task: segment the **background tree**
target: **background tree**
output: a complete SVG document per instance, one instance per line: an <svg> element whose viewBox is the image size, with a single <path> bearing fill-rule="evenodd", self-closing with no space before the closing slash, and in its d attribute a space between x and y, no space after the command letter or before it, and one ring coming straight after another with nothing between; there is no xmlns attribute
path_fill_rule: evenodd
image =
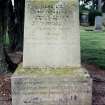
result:
<svg viewBox="0 0 105 105"><path fill-rule="evenodd" d="M6 49L5 38L7 33L11 33L12 31L11 30L12 20L11 22L13 14L12 8L11 1L12 0L0 0L0 74L5 74L11 71L12 72L16 69L17 65L18 64L14 64L11 60L7 53Z"/></svg>
<svg viewBox="0 0 105 105"><path fill-rule="evenodd" d="M15 29L15 38L16 40L15 39L16 45L16 49L19 50L23 50L23 40L24 26L24 12L25 0L14 0L14 5L15 19L15 26L16 24Z"/></svg>
<svg viewBox="0 0 105 105"><path fill-rule="evenodd" d="M105 2L105 0L79 0L79 2L80 2L85 5L85 6L91 4L89 3L93 4L91 6L92 9L101 11L103 7L103 5Z"/></svg>
<svg viewBox="0 0 105 105"><path fill-rule="evenodd" d="M6 59L4 53L4 37L6 33L7 29L7 18L8 14L7 16L8 10L7 6L8 8L8 0L3 1L5 0L0 0L0 73L7 73L8 71L8 63L7 65Z"/></svg>
<svg viewBox="0 0 105 105"><path fill-rule="evenodd" d="M80 2L80 13L82 14L83 11L86 10L89 12L89 25L93 26L95 22L95 16L100 15L102 15L103 12L105 12L105 0L79 0Z"/></svg>

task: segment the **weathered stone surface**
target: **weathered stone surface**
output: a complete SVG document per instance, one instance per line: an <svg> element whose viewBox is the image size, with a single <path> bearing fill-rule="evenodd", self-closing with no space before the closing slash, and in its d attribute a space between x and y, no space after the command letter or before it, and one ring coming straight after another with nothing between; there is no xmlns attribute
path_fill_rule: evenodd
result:
<svg viewBox="0 0 105 105"><path fill-rule="evenodd" d="M36 68L37 67L63 67L70 66L75 67L80 66L80 48L79 23L78 0L26 0L25 9L25 21L24 40L24 44L23 65L25 68L30 67Z"/></svg>
<svg viewBox="0 0 105 105"><path fill-rule="evenodd" d="M12 105L91 105L92 93L92 81L89 76L85 69L81 68L77 68L73 69L74 68L68 69L70 68L66 69L48 69L48 67L46 71L45 69L37 70L29 69L25 70L19 67L17 70L17 71L12 77ZM30 71L28 72L24 73L26 72L24 71ZM36 70L36 74L35 72Z"/></svg>
<svg viewBox="0 0 105 105"><path fill-rule="evenodd" d="M79 23L79 17L78 0L26 0L25 9L25 18L24 43L23 64L24 68L20 67L18 68L14 74L11 79L12 83L12 105L91 105L92 93L92 81L85 69L81 68L80 65L80 46Z"/></svg>
<svg viewBox="0 0 105 105"><path fill-rule="evenodd" d="M95 19L95 30L99 30L98 31L102 30L102 24L103 20L102 22L102 16L96 16Z"/></svg>

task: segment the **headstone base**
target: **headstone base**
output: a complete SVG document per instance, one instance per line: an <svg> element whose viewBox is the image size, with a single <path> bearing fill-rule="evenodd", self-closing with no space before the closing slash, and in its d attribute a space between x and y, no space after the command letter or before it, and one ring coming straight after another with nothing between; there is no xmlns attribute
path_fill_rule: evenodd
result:
<svg viewBox="0 0 105 105"><path fill-rule="evenodd" d="M21 67L19 67L14 74L11 79L12 91L12 105L91 105L92 99L92 80L89 76L87 72L84 68L49 68L31 69L24 69Z"/></svg>

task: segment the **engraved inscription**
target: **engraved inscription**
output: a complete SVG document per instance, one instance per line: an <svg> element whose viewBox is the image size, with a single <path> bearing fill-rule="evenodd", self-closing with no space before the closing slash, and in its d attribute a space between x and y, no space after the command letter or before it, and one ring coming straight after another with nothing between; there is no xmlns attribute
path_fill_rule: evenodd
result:
<svg viewBox="0 0 105 105"><path fill-rule="evenodd" d="M23 66L26 67L51 67L59 67L76 66L80 66L80 50L79 31L79 27L78 4L78 0L26 0L25 9L25 21L24 40L24 47Z"/></svg>

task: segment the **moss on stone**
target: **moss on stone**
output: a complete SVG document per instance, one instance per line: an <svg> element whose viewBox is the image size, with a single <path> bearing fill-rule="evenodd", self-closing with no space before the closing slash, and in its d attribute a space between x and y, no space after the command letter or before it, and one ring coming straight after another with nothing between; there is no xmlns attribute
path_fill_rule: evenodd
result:
<svg viewBox="0 0 105 105"><path fill-rule="evenodd" d="M55 4L59 1L55 0L32 0L32 5L34 5L39 6L43 4L43 5L47 6L51 5L50 6Z"/></svg>
<svg viewBox="0 0 105 105"><path fill-rule="evenodd" d="M53 76L56 77L65 77L66 76L72 78L78 79L79 77L79 80L83 80L86 79L86 74L88 77L88 73L85 73L85 69L81 68L67 68L69 67L65 68L67 67L63 68L23 68L21 64L17 69L14 75L15 76L24 76L39 77Z"/></svg>
<svg viewBox="0 0 105 105"><path fill-rule="evenodd" d="M60 2L59 0L31 0L32 2L31 1L32 5L34 5L38 6L39 4L39 6L43 4L43 5L48 6L50 5L51 6L56 4ZM67 2L67 6L68 4L71 8L71 6L74 6L79 3L76 2L76 0L69 0L65 2Z"/></svg>

